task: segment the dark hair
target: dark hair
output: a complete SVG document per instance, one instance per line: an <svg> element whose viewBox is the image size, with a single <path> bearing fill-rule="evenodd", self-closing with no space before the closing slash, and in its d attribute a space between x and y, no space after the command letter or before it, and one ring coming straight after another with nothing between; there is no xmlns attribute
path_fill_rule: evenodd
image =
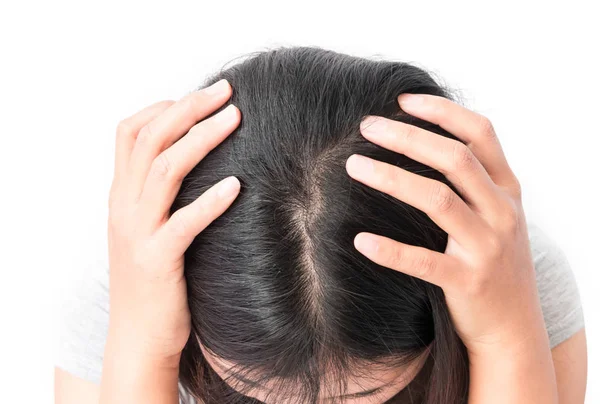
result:
<svg viewBox="0 0 600 404"><path fill-rule="evenodd" d="M249 385L278 380L277 397L287 397L301 403L316 403L325 372L335 375L340 384L334 391L343 393L352 365L374 363L397 366L410 362L430 346L427 362L417 379L389 402L440 404L465 404L468 390L468 362L465 348L453 327L441 288L374 263L354 249L353 240L358 232L367 231L441 252L445 250L448 235L425 214L411 206L353 180L345 170L345 161L356 152L445 183L457 191L439 171L367 141L359 132L359 123L365 115L379 115L414 125L453 139L457 138L435 125L402 112L396 100L401 93L426 93L453 99L449 90L437 83L427 71L407 63L366 59L312 47L292 47L259 52L209 78L203 88L225 77L234 89L230 102L241 110L242 119L238 128L186 176L171 211L189 204L218 181L233 174L242 182L241 192L230 208L196 238L185 254L185 272L193 332L181 356L180 379L186 390L205 403L260 403L236 391L221 379L205 360L197 340L218 357L238 364L231 378Z"/></svg>

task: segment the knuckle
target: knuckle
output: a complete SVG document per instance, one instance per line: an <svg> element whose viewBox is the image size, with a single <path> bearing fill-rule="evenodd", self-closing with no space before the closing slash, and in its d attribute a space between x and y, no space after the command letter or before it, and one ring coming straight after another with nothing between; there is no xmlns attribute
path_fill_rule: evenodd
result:
<svg viewBox="0 0 600 404"><path fill-rule="evenodd" d="M389 191L396 189L402 178L403 173L401 168L394 166L386 166L382 173L386 181L386 189Z"/></svg>
<svg viewBox="0 0 600 404"><path fill-rule="evenodd" d="M414 141L416 135L417 137L417 127L416 127L412 125L405 125L402 133L403 133L402 137L406 146L410 146Z"/></svg>
<svg viewBox="0 0 600 404"><path fill-rule="evenodd" d="M108 196L108 205L109 213L121 211L124 207L124 199L121 190L113 185L110 190Z"/></svg>
<svg viewBox="0 0 600 404"><path fill-rule="evenodd" d="M150 122L142 128L139 133L137 137L136 142L138 145L142 145L144 146L150 143L154 136L153 135L153 131L152 122Z"/></svg>
<svg viewBox="0 0 600 404"><path fill-rule="evenodd" d="M160 109L165 110L170 107L177 102L173 100L164 100L159 102L158 101L157 105Z"/></svg>
<svg viewBox="0 0 600 404"><path fill-rule="evenodd" d="M180 100L180 104L183 111L185 111L185 114L193 114L204 97L202 92L194 92L187 95Z"/></svg>
<svg viewBox="0 0 600 404"><path fill-rule="evenodd" d="M426 255L419 255L414 261L415 268L415 273L421 278L430 278L435 270L436 264L434 260L430 257Z"/></svg>
<svg viewBox="0 0 600 404"><path fill-rule="evenodd" d="M394 269L401 270L404 266L404 262L405 258L403 249L397 246L393 246L389 251L389 266Z"/></svg>
<svg viewBox="0 0 600 404"><path fill-rule="evenodd" d="M433 113L437 116L443 116L448 115L449 108L452 101L444 97L438 96L430 96L432 101L431 102Z"/></svg>
<svg viewBox="0 0 600 404"><path fill-rule="evenodd" d="M114 234L119 231L119 224L118 226L119 221L117 220L116 219L114 213L108 214L108 218L106 223L107 225L107 229L109 233Z"/></svg>
<svg viewBox="0 0 600 404"><path fill-rule="evenodd" d="M182 238L186 236L188 232L189 227L185 219L184 214L178 211L173 214L170 219L171 223L171 231L173 236Z"/></svg>
<svg viewBox="0 0 600 404"><path fill-rule="evenodd" d="M433 210L440 213L445 213L449 212L453 209L456 202L456 194L447 185L440 182L436 180L436 184L433 188L431 195L431 200L430 205Z"/></svg>
<svg viewBox="0 0 600 404"><path fill-rule="evenodd" d="M156 157L152 163L151 168L152 175L160 179L164 179L171 178L174 170L171 162L169 157L168 157L166 152L162 152Z"/></svg>
<svg viewBox="0 0 600 404"><path fill-rule="evenodd" d="M491 278L485 271L480 271L479 273L475 274L471 280L468 284L466 291L467 296L472 298L474 297L485 296L487 291L493 283Z"/></svg>
<svg viewBox="0 0 600 404"><path fill-rule="evenodd" d="M118 204L117 201L117 197L114 192L115 191L111 191L109 194L108 201L108 207L109 211L113 211L116 209L117 209Z"/></svg>
<svg viewBox="0 0 600 404"><path fill-rule="evenodd" d="M114 204L115 201L117 197L117 188L115 182L113 182L109 190L108 197L109 205Z"/></svg>
<svg viewBox="0 0 600 404"><path fill-rule="evenodd" d="M456 190L457 196L463 200L464 200L464 196L467 195L467 189L464 184L466 180L464 176L460 176L452 173L448 173L446 176L447 179L451 181L453 186Z"/></svg>
<svg viewBox="0 0 600 404"><path fill-rule="evenodd" d="M495 130L492 123L490 119L480 114L479 130L482 135L486 138L495 138Z"/></svg>
<svg viewBox="0 0 600 404"><path fill-rule="evenodd" d="M196 139L194 150L197 151L197 155L201 156L205 156L211 151L213 147L212 138L217 128L211 121L211 119L207 119L196 124L190 128L186 135L192 139Z"/></svg>
<svg viewBox="0 0 600 404"><path fill-rule="evenodd" d="M511 206L510 208L506 209L502 216L500 218L500 222L502 229L510 235L514 235L518 229L520 224L519 215L516 208Z"/></svg>
<svg viewBox="0 0 600 404"><path fill-rule="evenodd" d="M116 134L118 138L133 137L134 135L134 131L128 119L125 119L118 122L116 129Z"/></svg>
<svg viewBox="0 0 600 404"><path fill-rule="evenodd" d="M372 177L375 183L379 186L384 190L390 190L394 188L396 183L397 177L396 173L388 166L384 164L380 164L376 162L374 162Z"/></svg>
<svg viewBox="0 0 600 404"><path fill-rule="evenodd" d="M111 211L108 216L107 222L109 229L115 229L119 220L117 220L117 216L114 211Z"/></svg>
<svg viewBox="0 0 600 404"><path fill-rule="evenodd" d="M519 201L523 200L522 199L522 186L519 180L515 178L513 181L511 188L512 190L513 196Z"/></svg>
<svg viewBox="0 0 600 404"><path fill-rule="evenodd" d="M108 232L112 235L118 235L120 238L124 233L124 228L123 224L124 222L123 215L117 210L110 212L107 219L107 228Z"/></svg>
<svg viewBox="0 0 600 404"><path fill-rule="evenodd" d="M503 248L503 244L500 238L496 234L492 234L487 237L485 241L485 245L486 255L493 258L498 258L502 256Z"/></svg>
<svg viewBox="0 0 600 404"><path fill-rule="evenodd" d="M455 142L452 153L453 163L453 168L460 171L468 170L474 167L475 161L475 157L471 150L465 145L459 142Z"/></svg>

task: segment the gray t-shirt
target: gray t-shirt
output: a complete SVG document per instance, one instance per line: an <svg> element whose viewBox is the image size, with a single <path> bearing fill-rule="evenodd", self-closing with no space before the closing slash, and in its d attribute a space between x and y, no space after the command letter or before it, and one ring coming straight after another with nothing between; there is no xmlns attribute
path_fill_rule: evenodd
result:
<svg viewBox="0 0 600 404"><path fill-rule="evenodd" d="M65 302L61 332L56 365L73 375L96 383L100 383L104 347L108 326L109 310L108 267L107 258L100 258L88 266L79 283ZM583 314L577 285L566 256L559 246L536 225L529 221L528 226L531 250L535 266L537 283L540 299L551 347L555 346L569 338L584 326ZM190 404L195 403L180 387L181 403Z"/></svg>

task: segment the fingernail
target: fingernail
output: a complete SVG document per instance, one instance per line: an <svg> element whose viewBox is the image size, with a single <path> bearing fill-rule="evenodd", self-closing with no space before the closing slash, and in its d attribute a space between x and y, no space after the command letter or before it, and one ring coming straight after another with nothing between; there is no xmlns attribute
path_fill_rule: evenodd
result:
<svg viewBox="0 0 600 404"><path fill-rule="evenodd" d="M209 95L214 95L221 94L226 92L229 86L229 85L226 79L221 79L212 85L204 89L204 92Z"/></svg>
<svg viewBox="0 0 600 404"><path fill-rule="evenodd" d="M416 107L423 103L424 99L424 97L420 95L416 94L404 93L405 94L401 94L398 98L398 101L401 107Z"/></svg>
<svg viewBox="0 0 600 404"><path fill-rule="evenodd" d="M362 120L360 125L361 131L369 133L380 133L384 132L387 126L387 121L385 118L374 116L368 116Z"/></svg>
<svg viewBox="0 0 600 404"><path fill-rule="evenodd" d="M240 182L236 177L232 176L227 178L220 183L218 187L218 196L223 199L230 198L238 192L240 188Z"/></svg>
<svg viewBox="0 0 600 404"><path fill-rule="evenodd" d="M223 122L230 121L235 115L235 111L236 107L232 104L229 104L228 106L221 111L215 115L215 120L218 122Z"/></svg>
<svg viewBox="0 0 600 404"><path fill-rule="evenodd" d="M368 256L372 256L376 254L379 248L378 238L376 236L366 233L359 233L355 238L355 247L362 253Z"/></svg>
<svg viewBox="0 0 600 404"><path fill-rule="evenodd" d="M354 154L347 159L347 169L350 174L361 177L369 174L374 171L374 165L371 159L360 155Z"/></svg>

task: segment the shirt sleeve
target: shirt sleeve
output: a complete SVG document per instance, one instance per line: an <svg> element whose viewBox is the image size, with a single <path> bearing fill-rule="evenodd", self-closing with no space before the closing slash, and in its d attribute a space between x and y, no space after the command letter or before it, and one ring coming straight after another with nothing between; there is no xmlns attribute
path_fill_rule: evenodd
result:
<svg viewBox="0 0 600 404"><path fill-rule="evenodd" d="M92 260L81 273L79 278L74 281L69 295L64 301L61 313L59 344L56 357L55 365L73 375L100 385L103 363L104 348L108 332L109 310L109 267L107 258ZM196 402L179 383L180 404L196 404Z"/></svg>
<svg viewBox="0 0 600 404"><path fill-rule="evenodd" d="M528 230L533 261L535 266L537 286L544 319L552 348L571 337L584 326L584 319L578 287L570 265L564 252L551 237L549 237L536 223L528 222Z"/></svg>
<svg viewBox="0 0 600 404"><path fill-rule="evenodd" d="M108 330L109 308L108 275L108 263L100 258L89 262L79 276L72 284L68 296L63 300L59 338L59 344L57 352L55 365L73 375L100 384L104 348Z"/></svg>

